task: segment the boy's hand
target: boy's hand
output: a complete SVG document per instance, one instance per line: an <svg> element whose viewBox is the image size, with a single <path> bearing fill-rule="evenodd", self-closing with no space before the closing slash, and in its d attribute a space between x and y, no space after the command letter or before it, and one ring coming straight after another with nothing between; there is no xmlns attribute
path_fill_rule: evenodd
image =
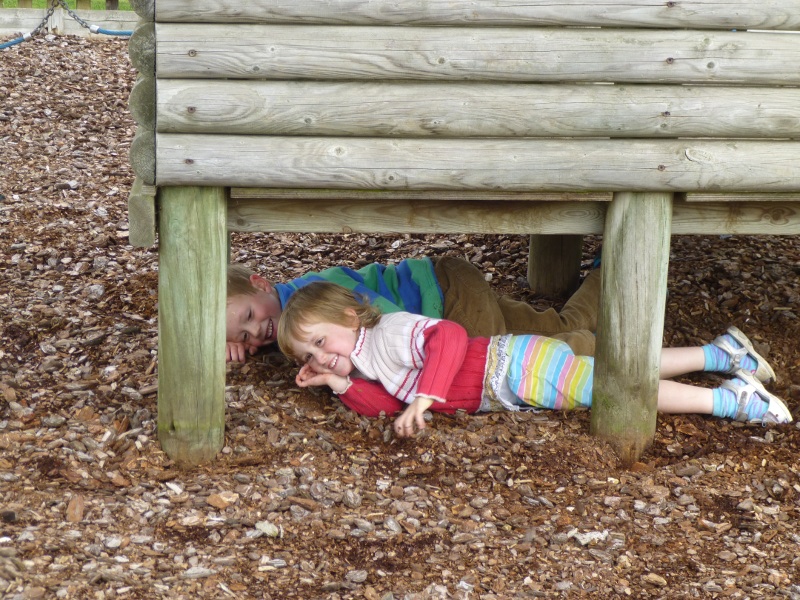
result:
<svg viewBox="0 0 800 600"><path fill-rule="evenodd" d="M295 380L298 387L322 386L323 385L330 387L335 392L340 392L346 389L348 385L347 378L331 373L318 373L312 369L310 365L306 364L301 367Z"/></svg>
<svg viewBox="0 0 800 600"><path fill-rule="evenodd" d="M241 342L226 342L226 362L232 362L232 361L244 363L246 360L248 354L253 356L259 347L247 345Z"/></svg>
<svg viewBox="0 0 800 600"><path fill-rule="evenodd" d="M420 431L425 429L424 412L433 404L434 400L423 396L418 396L395 421L394 426L395 433L399 438L412 437L416 434L415 427Z"/></svg>

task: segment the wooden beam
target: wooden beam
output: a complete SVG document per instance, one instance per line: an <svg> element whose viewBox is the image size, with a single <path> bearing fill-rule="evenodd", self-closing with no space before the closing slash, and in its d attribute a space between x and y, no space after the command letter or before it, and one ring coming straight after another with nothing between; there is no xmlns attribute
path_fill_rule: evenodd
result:
<svg viewBox="0 0 800 600"><path fill-rule="evenodd" d="M156 197L157 191L155 187L144 183L142 179L137 177L134 181L128 200L129 242L134 247L149 247L156 243Z"/></svg>
<svg viewBox="0 0 800 600"><path fill-rule="evenodd" d="M645 30L489 28L377 27L234 25L208 25L157 23L156 61L159 78L305 79L322 80L403 80L541 82L698 83L768 85L800 85L800 46L796 36L771 33L664 30Z"/></svg>
<svg viewBox="0 0 800 600"><path fill-rule="evenodd" d="M575 85L509 83L497 84L471 82L429 83L407 82L242 81L161 79L158 86L158 131L172 133L210 133L264 135L303 135L421 137L692 137L761 138L800 137L800 88L775 88L766 93L763 88L711 86ZM140 78L131 94L131 109L141 109L140 95L152 103L156 90Z"/></svg>
<svg viewBox="0 0 800 600"><path fill-rule="evenodd" d="M308 195L296 199L264 200L257 197L234 199L229 203L228 223L231 231L244 232L393 233L478 233L599 235L603 233L607 202L472 200L468 201L386 198L351 200L339 200L327 197L315 199ZM786 202L689 203L676 201L673 205L672 235L702 234L800 235L800 201Z"/></svg>
<svg viewBox="0 0 800 600"><path fill-rule="evenodd" d="M359 189L548 191L663 191L686 192L708 190L779 192L796 191L800 176L800 141L626 140L527 139L347 138L157 134L157 185L190 185Z"/></svg>
<svg viewBox="0 0 800 600"><path fill-rule="evenodd" d="M180 464L195 465L212 460L222 446L224 439L225 415L224 389L225 383L225 325L227 242L225 222L226 193L223 188L169 187L159 190L160 218L159 263L158 434L162 447L168 456Z"/></svg>
<svg viewBox="0 0 800 600"><path fill-rule="evenodd" d="M568 296L577 289L580 278L580 267L583 245L583 235L530 235L527 278L531 288L539 294L551 296Z"/></svg>
<svg viewBox="0 0 800 600"><path fill-rule="evenodd" d="M601 303L598 321L594 383L590 428L591 433L608 441L616 450L624 465L632 465L652 442L656 426L660 359L662 346L670 236L670 225L672 197L669 193L622 193L617 194L609 206L603 240L603 268L601 290Z"/></svg>
<svg viewBox="0 0 800 600"><path fill-rule="evenodd" d="M184 22L292 23L438 25L581 26L630 26L664 28L739 29L800 29L800 2L796 0L738 0L683 0L675 3L629 0L623 2L599 2L520 0L501 2L494 0L475 0L459 5L449 0L427 0L423 2L397 2L377 3L371 0L249 0L158 0L158 20ZM144 1L134 0L134 6Z"/></svg>

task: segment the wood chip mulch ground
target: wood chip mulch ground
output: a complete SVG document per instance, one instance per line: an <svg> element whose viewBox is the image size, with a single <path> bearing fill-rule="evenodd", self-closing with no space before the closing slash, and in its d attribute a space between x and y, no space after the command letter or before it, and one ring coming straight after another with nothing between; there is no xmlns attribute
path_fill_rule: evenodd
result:
<svg viewBox="0 0 800 600"><path fill-rule="evenodd" d="M126 108L134 77L124 40L42 36L0 52L0 535L0 597L12 599L293 598L365 599L658 598L800 598L800 429L794 424L764 428L697 416L660 416L653 446L633 469L622 470L608 447L588 434L588 412L501 414L476 417L434 417L426 434L412 441L394 440L387 420L367 420L347 411L326 393L300 392L292 383L294 369L278 354L267 354L228 369L226 446L213 464L180 471L160 450L155 429L157 377L157 249L128 246L127 195L133 180L126 154L135 129ZM800 237L674 237L664 345L701 345L735 323L767 354L781 379L768 387L800 418ZM543 306L559 306L560 299L539 297L525 286L527 239L513 236L409 236L235 235L233 256L275 279L290 278L310 268L444 254L467 257L485 271L498 290ZM588 268L601 240L587 237L583 264ZM698 374L687 380L713 386L714 376Z"/></svg>

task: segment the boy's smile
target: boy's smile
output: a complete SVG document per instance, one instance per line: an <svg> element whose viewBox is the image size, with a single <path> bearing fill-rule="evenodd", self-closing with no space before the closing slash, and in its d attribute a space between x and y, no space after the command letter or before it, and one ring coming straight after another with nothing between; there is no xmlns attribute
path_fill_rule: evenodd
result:
<svg viewBox="0 0 800 600"><path fill-rule="evenodd" d="M255 275L250 278L256 292L251 295L238 295L230 297L227 302L226 311L226 337L229 342L239 342L253 348L276 342L277 326L282 310L278 296L271 284L261 277Z"/></svg>

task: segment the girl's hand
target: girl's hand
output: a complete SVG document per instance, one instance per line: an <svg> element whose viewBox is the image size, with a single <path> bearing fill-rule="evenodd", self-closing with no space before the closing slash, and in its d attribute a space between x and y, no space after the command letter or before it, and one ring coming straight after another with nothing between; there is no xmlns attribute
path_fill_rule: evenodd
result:
<svg viewBox="0 0 800 600"><path fill-rule="evenodd" d="M295 380L297 385L301 388L315 386L327 386L336 392L340 392L346 389L348 385L347 378L330 373L318 373L311 368L307 363L301 367Z"/></svg>
<svg viewBox="0 0 800 600"><path fill-rule="evenodd" d="M413 437L416 433L415 428L420 431L426 427L424 419L424 412L433 404L434 400L423 396L418 396L395 421L394 426L395 434L399 437Z"/></svg>

